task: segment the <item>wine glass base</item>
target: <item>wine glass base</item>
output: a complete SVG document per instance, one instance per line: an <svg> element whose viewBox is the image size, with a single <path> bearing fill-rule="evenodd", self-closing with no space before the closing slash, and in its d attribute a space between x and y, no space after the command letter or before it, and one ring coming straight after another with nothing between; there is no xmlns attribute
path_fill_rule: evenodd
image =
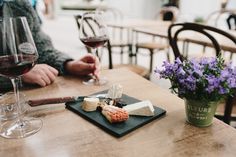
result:
<svg viewBox="0 0 236 157"><path fill-rule="evenodd" d="M1 128L0 135L1 136L5 138L14 139L24 138L34 134L38 132L42 127L42 123L43 124L41 119L29 117L23 117L22 119L21 117L21 122L19 123L16 121L6 121L6 122L2 124Z"/></svg>
<svg viewBox="0 0 236 157"><path fill-rule="evenodd" d="M95 78L89 78L91 79L82 82L83 84L88 85L95 85L100 86L104 85L108 83L108 81L105 77L101 77L101 78L98 79L100 80L93 79Z"/></svg>

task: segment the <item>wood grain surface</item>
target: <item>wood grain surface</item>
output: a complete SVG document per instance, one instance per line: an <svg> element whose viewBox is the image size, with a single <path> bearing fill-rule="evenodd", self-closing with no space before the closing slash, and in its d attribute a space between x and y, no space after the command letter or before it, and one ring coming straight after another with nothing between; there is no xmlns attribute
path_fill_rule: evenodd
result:
<svg viewBox="0 0 236 157"><path fill-rule="evenodd" d="M184 101L167 91L160 88L152 83L125 69L116 69L102 72L110 81L108 85L104 86L86 86L81 84L81 79L70 77L59 77L54 84L44 88L38 88L25 90L24 93L31 99L61 96L73 96L86 95L107 89L113 84L116 83L123 85L125 94L144 100L148 99L154 104L166 110L168 114L163 118L152 122L121 138L116 138L112 136L65 108L64 104L53 104L31 108L28 114L39 117L43 120L43 127L39 132L32 136L22 139L8 139L0 138L0 157L92 157L153 157L157 156L172 157L172 156L179 157L199 156L210 157L236 157L236 130L220 121L215 118L212 126L205 128L197 128L186 123L185 118Z"/></svg>

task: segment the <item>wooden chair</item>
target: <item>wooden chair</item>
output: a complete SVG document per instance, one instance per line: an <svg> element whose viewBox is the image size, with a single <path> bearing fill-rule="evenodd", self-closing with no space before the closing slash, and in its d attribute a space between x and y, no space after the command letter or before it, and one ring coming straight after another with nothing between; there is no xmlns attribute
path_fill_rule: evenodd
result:
<svg viewBox="0 0 236 157"><path fill-rule="evenodd" d="M136 42L135 46L136 50L136 56L135 60L137 65L137 60L139 52L139 49L145 49L149 51L150 62L150 66L149 69L150 73L152 73L153 67L153 57L155 52L159 52L164 50L166 51L167 59L170 60L169 51L169 46L166 40L167 39L160 39L160 37L158 41L156 41L154 40L154 36L152 41L148 42L139 42L137 36L136 38ZM165 7L162 7L160 11L155 15L155 19L159 20L161 19L160 23L163 21L170 21L171 23L175 22L178 16L179 10L177 7L173 6L169 6Z"/></svg>
<svg viewBox="0 0 236 157"><path fill-rule="evenodd" d="M228 27L230 30L236 30L236 13L231 13L233 14L230 14L226 20Z"/></svg>
<svg viewBox="0 0 236 157"><path fill-rule="evenodd" d="M148 54L150 59L149 64L149 70L150 74L152 73L153 69L153 59L154 53L161 51L164 51L169 49L169 46L167 41L165 40L167 39L160 39L159 37L158 41L153 41L156 39L152 39L154 40L150 42L142 42L138 41L138 37L139 33L137 32L136 31L135 52L135 63L138 64L138 55L140 54L139 50L141 49L145 49L148 50L149 54ZM167 56L167 59L170 60L169 54L170 53L166 52ZM155 38L154 35L153 38ZM143 55L145 55L144 52Z"/></svg>
<svg viewBox="0 0 236 157"><path fill-rule="evenodd" d="M236 38L230 34L224 31L217 28L205 25L198 24L194 23L176 23L178 24L173 24L169 27L168 31L168 35L169 43L170 45L173 50L175 58L179 57L182 60L186 59L180 52L178 45L178 35L184 31L189 31L189 30L193 31L198 32L204 35L210 39L214 47L216 56L220 55L221 53L221 47L217 40L210 34L210 32L219 34L226 37L230 40L234 42L236 45ZM229 124L231 120L235 119L235 117L231 117L232 109L233 108L236 97L236 96L232 97L229 97L226 101L224 112L224 114L223 116L219 115L216 115L216 117L222 120L226 123Z"/></svg>
<svg viewBox="0 0 236 157"><path fill-rule="evenodd" d="M112 47L109 39L106 46L108 53L108 62L109 60L108 68L111 69L116 68L120 68L124 67L134 72L143 77L148 78L149 74L149 70L141 66L130 64L123 64L113 65L112 56ZM97 23L92 19L86 21L88 26L86 30L85 28L85 31L89 31L94 33L95 35L96 33L93 28L96 27ZM76 14L75 19L79 30L81 25L80 22L82 18L82 16L81 15L77 15ZM86 47L88 53L92 53L91 52L90 48ZM96 55L100 58L101 56L97 51Z"/></svg>
<svg viewBox="0 0 236 157"><path fill-rule="evenodd" d="M131 42L130 44L127 37L128 35L128 31L122 27L116 26L117 27L112 26L114 27L109 27L109 28L111 35L110 44L112 49L114 53L116 52L120 54L120 59L122 64L123 62L123 55L126 51L127 53L130 51L131 47ZM124 15L123 14L119 9L112 7L99 7L95 10L98 11L102 11L105 18L107 22L113 22L117 23L122 21L124 19Z"/></svg>
<svg viewBox="0 0 236 157"><path fill-rule="evenodd" d="M222 17L226 16L224 15L235 14L236 12L236 10L234 9L219 9L221 10L217 10L213 12L208 15L204 22L205 24L210 25L217 27L218 27L218 22L219 24L220 19L222 19ZM223 20L227 22L227 19L223 18L225 19Z"/></svg>

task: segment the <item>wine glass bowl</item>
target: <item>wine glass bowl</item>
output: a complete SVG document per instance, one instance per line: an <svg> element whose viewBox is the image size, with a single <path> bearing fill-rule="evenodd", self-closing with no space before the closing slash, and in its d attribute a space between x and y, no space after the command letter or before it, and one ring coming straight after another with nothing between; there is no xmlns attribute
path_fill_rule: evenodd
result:
<svg viewBox="0 0 236 157"><path fill-rule="evenodd" d="M30 117L24 117L22 113L23 107L20 98L18 87L20 76L28 72L33 68L36 63L38 56L37 50L29 27L27 21L26 17L17 17L15 18L7 18L0 20L0 37L1 41L0 48L0 76L6 77L10 79L13 85L16 110L16 117L12 120L7 120L2 124L0 132L0 136L7 138L23 138L34 134L40 130L42 126L42 122L41 119Z"/></svg>
<svg viewBox="0 0 236 157"><path fill-rule="evenodd" d="M96 12L98 11L94 12L87 12L83 14L80 24L80 29L79 33L81 42L86 46L90 48L91 48L92 54L100 58L98 51L98 48L104 46L109 39L108 36L107 28L105 22L103 21L103 17L102 12ZM85 81L83 81L84 84L89 85L103 85L107 83L109 81L104 77L100 77L98 78L93 76L93 77Z"/></svg>

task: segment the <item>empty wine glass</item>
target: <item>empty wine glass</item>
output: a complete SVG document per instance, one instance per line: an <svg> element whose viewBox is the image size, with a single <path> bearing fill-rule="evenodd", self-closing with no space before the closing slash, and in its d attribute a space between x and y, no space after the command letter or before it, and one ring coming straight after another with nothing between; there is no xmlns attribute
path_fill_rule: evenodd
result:
<svg viewBox="0 0 236 157"><path fill-rule="evenodd" d="M0 36L1 40L0 49L0 75L8 78L11 80L14 90L15 100L17 108L17 114L16 118L12 121L7 121L2 124L0 132L0 136L7 138L23 138L31 135L39 131L42 126L42 122L40 119L31 117L23 117L21 113L22 107L19 98L19 92L18 87L19 81L19 77L24 74L31 70L35 65L38 58L38 54L28 25L27 21L25 17L17 17L15 18L9 18L0 20Z"/></svg>
<svg viewBox="0 0 236 157"><path fill-rule="evenodd" d="M97 50L99 46L100 47L103 46L108 40L107 28L103 20L102 13L103 12L99 12L95 11L97 12L87 12L83 14L82 19L80 25L80 39L87 47L91 48L93 55L95 55L99 57ZM101 77L97 78L95 75L90 79L82 82L87 85L103 85L107 83L108 81L105 77Z"/></svg>
<svg viewBox="0 0 236 157"><path fill-rule="evenodd" d="M4 121L13 120L18 116L17 106L14 94L14 92L9 92L5 94L4 95L0 96L0 120ZM21 115L26 113L29 107L29 106L26 101L26 97L23 93L19 93L19 98L20 98L19 102L21 106L21 110L20 113Z"/></svg>

